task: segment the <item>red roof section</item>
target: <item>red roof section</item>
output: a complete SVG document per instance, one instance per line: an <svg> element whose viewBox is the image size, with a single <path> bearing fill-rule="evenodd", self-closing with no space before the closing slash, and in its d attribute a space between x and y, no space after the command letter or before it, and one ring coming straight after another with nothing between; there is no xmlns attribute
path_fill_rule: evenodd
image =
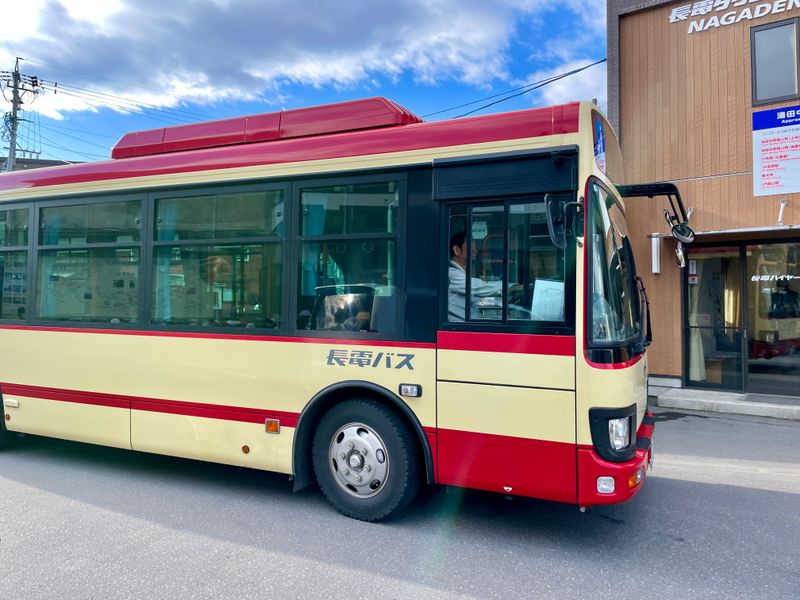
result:
<svg viewBox="0 0 800 600"><path fill-rule="evenodd" d="M124 160L110 160L0 174L0 191L180 173L369 155L545 136L578 132L580 103L575 102L566 105L434 122L417 122L401 126L387 126L334 133L310 134L311 128L302 129L298 123L294 131L307 133L306 137L291 137L183 151L177 150L153 155L133 156ZM153 138L141 137L141 145L190 144L190 140L179 141L177 137L159 141L155 133ZM267 118L255 122L250 130L253 137L267 134L269 123ZM224 139L227 135L224 125L212 133ZM199 123L195 132L200 138L204 123ZM405 110L402 119L416 118Z"/></svg>
<svg viewBox="0 0 800 600"><path fill-rule="evenodd" d="M112 150L112 158L117 159L231 145L328 134L342 132L419 123L423 120L386 98L376 97L365 99L277 112L134 132L124 135Z"/></svg>

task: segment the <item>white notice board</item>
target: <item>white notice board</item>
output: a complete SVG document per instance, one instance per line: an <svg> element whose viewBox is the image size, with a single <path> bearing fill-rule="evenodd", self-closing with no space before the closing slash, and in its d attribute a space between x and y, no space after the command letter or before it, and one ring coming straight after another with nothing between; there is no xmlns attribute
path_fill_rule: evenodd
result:
<svg viewBox="0 0 800 600"><path fill-rule="evenodd" d="M784 108L754 112L752 116L753 130L753 180L755 197L800 192L800 106Z"/></svg>

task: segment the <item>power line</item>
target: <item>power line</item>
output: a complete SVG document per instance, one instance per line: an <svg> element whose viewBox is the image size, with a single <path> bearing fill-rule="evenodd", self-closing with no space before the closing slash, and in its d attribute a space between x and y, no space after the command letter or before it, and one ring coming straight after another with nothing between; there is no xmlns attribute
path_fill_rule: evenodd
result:
<svg viewBox="0 0 800 600"><path fill-rule="evenodd" d="M182 118L194 121L198 118L205 119L212 119L209 116L182 110L163 107L157 104L150 103L139 100L135 100L127 97L70 85L66 84L61 84L59 90L68 89L78 93L83 92L101 98L105 98L139 106L145 106L155 110L166 112Z"/></svg>
<svg viewBox="0 0 800 600"><path fill-rule="evenodd" d="M543 86L591 67L606 61L608 59L604 58L599 60L578 69L568 72L556 75L534 82L530 83L495 94L458 105L423 115L423 119L433 116L449 112L485 101L507 96L496 102L491 103L464 114L452 118L457 118L465 116L506 100L514 98L539 88ZM520 94L509 95L520 91Z"/></svg>
<svg viewBox="0 0 800 600"><path fill-rule="evenodd" d="M77 151L73 149L65 147L44 136L41 136L42 140L48 143L46 145L62 150L82 156L91 159L107 159L108 156L99 155L86 153Z"/></svg>
<svg viewBox="0 0 800 600"><path fill-rule="evenodd" d="M176 122L184 124L188 121L182 120L178 120L168 115L152 114L146 109L142 109L136 106L128 104L115 103L104 100L107 105L114 107L127 112L136 113L146 118L171 125L174 125ZM60 90L64 95L76 98L88 103L97 102L98 99L82 93L74 93L68 90Z"/></svg>
<svg viewBox="0 0 800 600"><path fill-rule="evenodd" d="M78 129L51 124L47 126L48 128L69 131L80 133L87 135L105 138L114 140L118 140L120 136L115 136L93 132L87 131L82 129Z"/></svg>
<svg viewBox="0 0 800 600"><path fill-rule="evenodd" d="M607 61L607 58L603 58L583 66L560 74L530 85L524 90L514 94L489 103L455 117L453 118L458 118L470 115L505 101L518 97L549 84L554 82L576 74L587 69Z"/></svg>
<svg viewBox="0 0 800 600"><path fill-rule="evenodd" d="M194 121L181 115L177 115L168 109L150 108L132 100L115 99L108 97L104 97L97 93L85 91L77 91L65 86L58 88L59 93L72 97L78 98L90 103L101 103L132 112L143 114L147 111L151 111L158 114L163 119L169 122L181 122L185 123Z"/></svg>
<svg viewBox="0 0 800 600"><path fill-rule="evenodd" d="M507 95L516 91L524 89L547 80L541 80L541 81L528 84L489 96L437 111L423 115L422 118L426 118L455 110L461 108L479 103L488 100Z"/></svg>
<svg viewBox="0 0 800 600"><path fill-rule="evenodd" d="M29 62L50 68L72 73L93 79L106 81L129 87L132 87L160 94L168 97L179 102L183 100L179 97L161 90L112 79L97 75L88 74L83 72L77 71L30 59L25 59ZM212 119L213 117L197 113L193 113L186 111L180 111L206 120Z"/></svg>
<svg viewBox="0 0 800 600"><path fill-rule="evenodd" d="M57 134L83 143L105 150L109 150L109 146L104 146L66 133L61 133L47 125L40 125L45 129L49 130Z"/></svg>

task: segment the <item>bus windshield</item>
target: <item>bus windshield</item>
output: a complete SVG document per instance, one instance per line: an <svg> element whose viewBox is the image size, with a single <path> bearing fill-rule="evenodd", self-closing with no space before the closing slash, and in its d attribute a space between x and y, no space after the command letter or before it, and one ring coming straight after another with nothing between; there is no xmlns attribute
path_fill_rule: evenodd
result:
<svg viewBox="0 0 800 600"><path fill-rule="evenodd" d="M618 345L632 341L640 335L641 325L638 317L640 312L634 267L624 214L617 199L595 180L590 185L589 212L589 250L591 259L589 317L590 326L588 338L590 343L601 346Z"/></svg>

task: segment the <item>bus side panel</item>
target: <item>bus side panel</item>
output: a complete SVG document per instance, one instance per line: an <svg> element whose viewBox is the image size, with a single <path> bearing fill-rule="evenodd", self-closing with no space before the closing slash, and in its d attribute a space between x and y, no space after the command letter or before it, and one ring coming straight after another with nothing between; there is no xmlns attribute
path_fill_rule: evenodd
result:
<svg viewBox="0 0 800 600"><path fill-rule="evenodd" d="M11 349L0 363L0 383L5 399L18 406L4 406L10 430L158 453L291 473L295 428L302 410L321 390L344 381L369 381L397 395L401 383L420 385L425 395L406 400L426 432L435 432L435 350L429 345L395 342L253 337L212 334L107 331L51 328L37 330L0 327L0 347ZM267 433L266 419L279 419L280 432Z"/></svg>
<svg viewBox="0 0 800 600"><path fill-rule="evenodd" d="M576 502L575 400L574 391L539 389L439 381L438 483L474 488L572 503Z"/></svg>
<svg viewBox="0 0 800 600"><path fill-rule="evenodd" d="M124 397L96 393L98 382L115 377L115 371L108 363L109 350L100 336L87 336L80 345L66 344L69 340L56 337L49 331L14 329L1 329L0 334L0 346L4 350L0 364L0 384L2 388L7 429L14 431L130 449L130 400ZM129 361L123 361L117 366L121 372L129 369Z"/></svg>
<svg viewBox="0 0 800 600"><path fill-rule="evenodd" d="M205 416L200 417L159 412L157 403L136 403L131 414L131 425L135 435L135 449L168 455L254 468L290 474L292 463L292 447L295 431L294 427L281 427L280 434L267 434L265 423L250 423L238 421L227 410L204 410Z"/></svg>
<svg viewBox="0 0 800 600"><path fill-rule="evenodd" d="M130 408L93 404L91 398L86 398L87 402L82 402L78 399L55 398L48 390L26 390L22 393L18 393L19 386L3 385L3 398L5 402L6 426L9 431L13 431L104 445L126 449L130 449ZM13 407L8 405L8 401L15 403Z"/></svg>

